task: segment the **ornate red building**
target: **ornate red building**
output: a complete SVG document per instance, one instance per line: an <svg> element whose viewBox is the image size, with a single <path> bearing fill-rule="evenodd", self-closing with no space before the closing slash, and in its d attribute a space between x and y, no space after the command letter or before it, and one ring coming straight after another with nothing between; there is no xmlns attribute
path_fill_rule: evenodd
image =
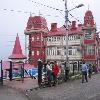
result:
<svg viewBox="0 0 100 100"><path fill-rule="evenodd" d="M40 58L43 62L45 58L45 45L43 39L43 37L46 33L47 35L48 30L47 26L47 22L46 22L45 18L44 18L40 16L33 16L35 17L30 16L27 23L27 26L24 33L25 33L26 36L28 36L28 47L27 45L28 49L25 51L28 51L28 56L29 58L28 59L29 63L35 65L33 66L37 66L37 62Z"/></svg>
<svg viewBox="0 0 100 100"><path fill-rule="evenodd" d="M99 66L99 45L100 43L99 38L99 34L97 32L96 25L94 21L94 18L91 11L89 9L85 14L84 21L84 25L82 29L84 34L84 40L82 46L83 44L83 60L88 61L86 62L91 62L91 63L96 65Z"/></svg>
<svg viewBox="0 0 100 100"><path fill-rule="evenodd" d="M34 65L37 66L37 60L39 59L43 60L42 61L46 59L47 60L52 61L57 60L55 61L61 62L65 61L66 57L66 31L64 27L57 28L57 23L52 23L51 25L51 29L52 30L48 31L47 24L45 18L38 16L32 17L30 16L28 21L27 26L25 30L25 35L30 37L26 40L30 41L28 42L28 46L26 46L26 48L28 47L28 51L29 63ZM76 21L72 21L72 25L70 27L69 25L68 40L68 55L70 66L74 66L72 65L75 64L76 68L80 69L79 68L81 64L82 60L84 60L88 63L94 64L98 66L99 66L100 61L99 53L100 51L99 46L100 44L99 35L97 32L96 25L93 16L92 12L89 10L87 11L86 12L84 18L84 22L85 23L76 25Z"/></svg>

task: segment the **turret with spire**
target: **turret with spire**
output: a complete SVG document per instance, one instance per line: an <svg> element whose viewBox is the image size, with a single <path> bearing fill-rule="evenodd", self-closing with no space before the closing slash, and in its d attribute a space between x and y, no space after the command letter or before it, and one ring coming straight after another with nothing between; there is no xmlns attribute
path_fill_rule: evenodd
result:
<svg viewBox="0 0 100 100"><path fill-rule="evenodd" d="M16 61L14 60L19 60L26 59L26 57L27 56L23 55L20 43L18 33L17 34L14 46L13 50L12 55L9 56L9 59L13 60Z"/></svg>
<svg viewBox="0 0 100 100"><path fill-rule="evenodd" d="M96 23L94 23L94 18L92 13L89 9L88 7L88 10L85 14L84 21L84 25L87 26L92 26Z"/></svg>

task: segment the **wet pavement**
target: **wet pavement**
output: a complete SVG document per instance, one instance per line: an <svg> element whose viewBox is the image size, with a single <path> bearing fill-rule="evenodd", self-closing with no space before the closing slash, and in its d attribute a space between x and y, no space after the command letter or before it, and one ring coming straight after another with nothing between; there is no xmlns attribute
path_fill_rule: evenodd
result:
<svg viewBox="0 0 100 100"><path fill-rule="evenodd" d="M4 82L4 85L8 86L6 88L5 86L3 90L1 86L0 89L0 100L100 100L100 74L95 74L97 75L93 75L91 79L88 80L88 82L82 83L81 84L81 79L77 80L73 80L73 81L71 80L65 83L57 85L57 86L48 87L44 88L35 88L38 87L37 80L38 79L33 79L27 78L29 79L24 79L24 83L21 82L23 81L14 80L10 82L11 81L6 81Z"/></svg>
<svg viewBox="0 0 100 100"><path fill-rule="evenodd" d="M23 82L21 79L11 80L13 81L6 80L4 81L4 85L5 85L14 89L20 90L20 91L24 92L25 90L33 88L38 87L38 80L36 79L26 78L25 77Z"/></svg>
<svg viewBox="0 0 100 100"><path fill-rule="evenodd" d="M100 100L100 74L96 74L98 75L93 75L91 79L88 79L90 80L86 83L81 83L81 80L76 80L67 82L53 87L49 87L35 90L35 89L32 91L30 91L26 94L29 96L30 100Z"/></svg>
<svg viewBox="0 0 100 100"><path fill-rule="evenodd" d="M5 80L4 79L3 86L0 86L0 100L29 100L28 96L26 94L26 90L37 87L38 86L37 81L37 79L25 78L23 82L21 79L11 80L13 81Z"/></svg>
<svg viewBox="0 0 100 100"><path fill-rule="evenodd" d="M23 93L11 88L10 88L6 86L0 86L0 100L28 100L27 95L26 97Z"/></svg>

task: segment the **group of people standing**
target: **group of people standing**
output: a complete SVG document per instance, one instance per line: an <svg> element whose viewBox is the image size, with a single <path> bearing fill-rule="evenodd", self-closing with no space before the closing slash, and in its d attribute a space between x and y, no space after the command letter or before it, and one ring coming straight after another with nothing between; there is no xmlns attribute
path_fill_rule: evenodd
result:
<svg viewBox="0 0 100 100"><path fill-rule="evenodd" d="M48 81L48 85L51 86L51 85L56 85L57 81L57 77L59 72L59 67L56 61L52 62L50 62L48 61L45 66L46 73ZM52 83L53 81L53 84Z"/></svg>
<svg viewBox="0 0 100 100"><path fill-rule="evenodd" d="M53 62L47 61L47 63L45 63L45 67L44 65L46 74L48 80L48 84L49 86L54 85L54 87L57 83L57 77L60 70L59 68L60 68L56 61ZM84 60L83 62L81 70L82 74L82 83L86 82L84 81L88 82L88 77L91 78L91 75L94 68L93 67L91 64L86 64ZM67 73L69 73L69 69L68 72L66 72L66 69L65 71L65 77L66 77L65 80L68 80L66 79L68 76L68 74L66 74Z"/></svg>

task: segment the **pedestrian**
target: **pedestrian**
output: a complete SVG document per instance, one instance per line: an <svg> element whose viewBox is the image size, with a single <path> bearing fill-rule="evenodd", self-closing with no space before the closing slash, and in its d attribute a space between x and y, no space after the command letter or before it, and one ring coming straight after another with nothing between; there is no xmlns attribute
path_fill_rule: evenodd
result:
<svg viewBox="0 0 100 100"><path fill-rule="evenodd" d="M48 85L51 86L52 76L52 69L50 65L50 62L48 61L46 66L47 74L48 81Z"/></svg>
<svg viewBox="0 0 100 100"><path fill-rule="evenodd" d="M92 69L93 67L93 72L97 74L97 68L95 64L93 64Z"/></svg>
<svg viewBox="0 0 100 100"><path fill-rule="evenodd" d="M70 67L66 66L66 61L64 65L65 65L65 83L69 78L69 68Z"/></svg>
<svg viewBox="0 0 100 100"><path fill-rule="evenodd" d="M82 66L82 83L84 83L84 78L86 82L88 82L87 75L88 69L86 64L84 60Z"/></svg>
<svg viewBox="0 0 100 100"><path fill-rule="evenodd" d="M88 66L88 75L90 79L91 77L92 71L92 67L90 63Z"/></svg>
<svg viewBox="0 0 100 100"><path fill-rule="evenodd" d="M43 72L46 72L46 66L47 64L45 60L43 63Z"/></svg>
<svg viewBox="0 0 100 100"><path fill-rule="evenodd" d="M59 66L58 66L56 61L55 61L52 67L52 72L54 84L53 82L54 87L57 83L57 78L59 71Z"/></svg>

